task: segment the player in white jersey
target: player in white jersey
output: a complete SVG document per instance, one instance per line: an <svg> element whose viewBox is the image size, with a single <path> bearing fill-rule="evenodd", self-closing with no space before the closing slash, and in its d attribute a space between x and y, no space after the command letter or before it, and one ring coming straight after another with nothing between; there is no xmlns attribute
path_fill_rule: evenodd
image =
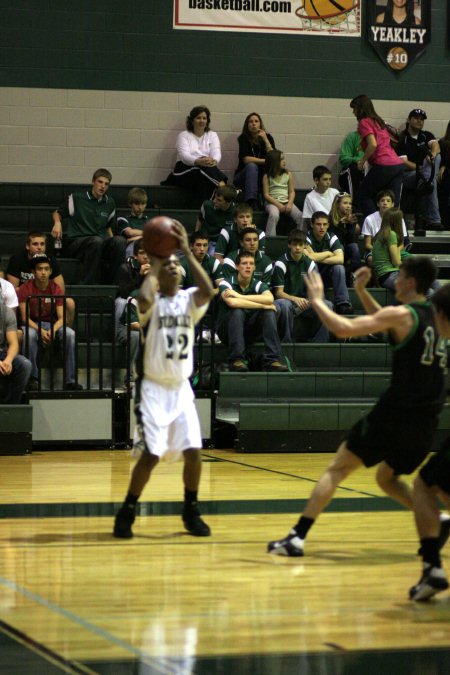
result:
<svg viewBox="0 0 450 675"><path fill-rule="evenodd" d="M116 515L113 534L119 538L131 538L133 534L131 527L135 519L136 504L154 468L161 459L172 461L183 455L184 465L183 478L185 490L182 517L186 529L195 536L210 536L210 529L200 516L197 499L201 470L201 433L192 390L189 381L193 365L194 326L204 315L213 294L213 287L208 276L191 252L185 229L174 220L180 248L188 261L196 286L185 290L179 289L181 278L181 266L176 256L172 255L166 259L152 258L150 271L143 282L138 300L139 319L142 336L141 352L137 362L138 375L135 398L136 425L134 448L142 448L142 453L133 470L125 501Z"/></svg>

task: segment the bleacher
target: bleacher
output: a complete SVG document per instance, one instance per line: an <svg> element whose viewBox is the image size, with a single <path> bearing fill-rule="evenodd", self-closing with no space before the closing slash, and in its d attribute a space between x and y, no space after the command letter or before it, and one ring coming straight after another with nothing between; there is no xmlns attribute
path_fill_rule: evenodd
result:
<svg viewBox="0 0 450 675"><path fill-rule="evenodd" d="M334 448L343 430L367 409L385 387L389 377L389 349L385 343L365 341L354 343L335 342L324 345L313 345L304 342L283 346L283 352L293 365L293 372L284 374L252 372L244 374L221 371L216 386L215 377L201 379L196 391L197 400L203 411L202 429L206 444L221 444L218 436L225 425L233 429L237 449L243 452L266 451L329 451ZM58 389L62 369L61 357L56 357L55 377L49 377L48 368L43 368L40 391L29 394L33 412L33 444L48 444L103 444L114 447L128 444L133 424L130 401L131 391L122 388L127 361L124 348L114 345L114 300L117 290L114 286L87 287L78 285L81 264L75 259L64 257L64 244L59 262L66 281L66 294L76 299L77 362L80 381L85 388L82 392L61 393ZM23 248L26 234L31 228L49 233L52 226L52 212L78 185L50 184L2 183L0 187L1 268L5 271L10 256ZM189 231L193 231L199 209L189 192L169 186L144 186L149 196L149 215L164 214L181 221ZM450 243L445 236L413 237L412 253L432 256L440 269L440 279L450 279ZM226 360L226 349L222 346L202 345L201 364L210 370L212 360L222 371ZM116 202L118 215L128 214L127 196L130 186L112 184L110 191ZM278 258L286 249L287 236L266 237L266 253L273 259ZM372 289L381 305L388 303L388 293L383 289ZM255 212L255 222L262 230L265 225L266 213ZM297 190L296 203L301 209L307 190ZM363 311L352 289L351 300L356 313ZM441 417L441 428L450 429L450 414ZM211 411L215 411L214 419L208 419ZM261 345L255 345L255 351L261 350Z"/></svg>

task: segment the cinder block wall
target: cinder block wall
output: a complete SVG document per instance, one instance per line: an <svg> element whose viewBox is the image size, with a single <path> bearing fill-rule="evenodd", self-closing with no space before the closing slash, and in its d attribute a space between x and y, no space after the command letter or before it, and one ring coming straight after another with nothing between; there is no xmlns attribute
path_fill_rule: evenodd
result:
<svg viewBox="0 0 450 675"><path fill-rule="evenodd" d="M278 147L285 151L298 188L310 186L312 167L321 162L335 169L337 149L343 136L356 126L348 105L352 97L363 92L374 98L378 112L394 125L403 123L410 108L423 105L428 113L427 127L440 137L450 118L450 71L447 35L447 3L443 0L432 0L432 43L425 54L406 73L391 73L380 61L364 38L325 37L188 31L172 30L172 0L135 0L129 6L121 0L110 0L107 5L80 0L61 3L30 0L7 0L2 5L2 33L0 67L0 181L87 182L94 168L103 165L111 169L115 183L156 184L166 176L175 161L174 141L191 107L204 102L212 111L212 126L220 135L223 151L222 167L231 176L237 162L237 137L246 115L254 109L261 114Z"/></svg>

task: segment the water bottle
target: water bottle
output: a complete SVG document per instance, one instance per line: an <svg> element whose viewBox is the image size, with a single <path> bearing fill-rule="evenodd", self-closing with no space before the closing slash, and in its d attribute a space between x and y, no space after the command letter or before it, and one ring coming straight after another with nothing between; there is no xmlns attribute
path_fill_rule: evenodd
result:
<svg viewBox="0 0 450 675"><path fill-rule="evenodd" d="M54 241L54 252L56 257L60 257L61 256L62 248L62 239L59 237L57 237Z"/></svg>

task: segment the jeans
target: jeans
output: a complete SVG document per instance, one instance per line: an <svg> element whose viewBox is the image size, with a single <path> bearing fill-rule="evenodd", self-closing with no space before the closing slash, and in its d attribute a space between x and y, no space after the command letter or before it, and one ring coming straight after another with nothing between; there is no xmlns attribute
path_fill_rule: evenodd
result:
<svg viewBox="0 0 450 675"><path fill-rule="evenodd" d="M350 268L353 273L355 271L361 267L361 256L358 244L355 241L354 243L344 244L344 260L349 262Z"/></svg>
<svg viewBox="0 0 450 675"><path fill-rule="evenodd" d="M65 383L75 383L75 334L74 330L66 326L65 330L66 336L65 365L66 369L65 378ZM26 353L27 348L29 352L28 356L31 362L31 374L34 379L38 378L37 358L39 342L39 331L33 328L28 328L28 340L26 329L24 332L24 339L23 348ZM63 347L63 340L64 328L62 327L56 331L55 338ZM51 324L48 322L41 322L40 327L45 330L51 329Z"/></svg>
<svg viewBox="0 0 450 675"><path fill-rule="evenodd" d="M360 184L357 195L357 201L365 217L369 215L377 210L376 199L377 193L382 189L391 189L394 193L395 197L394 204L398 207L400 203L402 180L404 169L404 164L386 166L378 165L372 165L369 171Z"/></svg>
<svg viewBox="0 0 450 675"><path fill-rule="evenodd" d="M140 338L140 332L137 330L130 330L129 355L130 381L134 381L134 365L139 350ZM128 332L127 325L119 324L116 328L116 337L117 343L126 346L127 344Z"/></svg>
<svg viewBox="0 0 450 675"><path fill-rule="evenodd" d="M12 362L12 372L8 375L0 375L0 403L14 405L20 404L22 396L30 376L32 367L30 361L22 355L17 355ZM7 351L0 351L0 361L5 359Z"/></svg>
<svg viewBox="0 0 450 675"><path fill-rule="evenodd" d="M437 186L437 177L440 165L440 155L437 155L435 159L435 174L432 182L433 186L433 190L431 194L425 195L422 199L424 207L424 213L425 221L427 225L441 222L441 217L439 209ZM416 186L416 171L405 171L403 175L403 185L409 189L415 190ZM431 164L427 161L425 161L422 168L422 174L425 180L429 180L431 173Z"/></svg>
<svg viewBox="0 0 450 675"><path fill-rule="evenodd" d="M276 236L276 228L280 218L281 214L277 206L266 202L265 209L268 214L268 218L265 231L267 236ZM283 214L293 221L292 225L301 231L303 228L303 219L302 212L293 204L290 214Z"/></svg>
<svg viewBox="0 0 450 675"><path fill-rule="evenodd" d="M350 304L349 293L346 283L345 268L342 264L332 265L319 264L319 271L323 281L325 288L331 285L333 287L334 297L334 305L346 304Z"/></svg>
<svg viewBox="0 0 450 675"><path fill-rule="evenodd" d="M303 310L290 300L282 298L275 301L275 304L279 310L280 316L278 327L282 343L290 343L295 342L294 327L294 317L313 319L316 328L316 324L318 327L312 338L309 339L309 342L316 343L325 343L329 342L329 332L326 326L320 320L314 309L310 306ZM325 299L325 304L331 309L333 309L333 304Z"/></svg>
<svg viewBox="0 0 450 675"><path fill-rule="evenodd" d="M395 282L399 274L399 271L393 271L379 278L379 282L381 287L385 288L395 294L396 287L395 286ZM437 291L441 286L440 283L437 279L432 282L431 286L425 294L427 298L430 298L436 290Z"/></svg>
<svg viewBox="0 0 450 675"><path fill-rule="evenodd" d="M244 201L253 200L257 201L261 183L259 166L253 162L252 162L245 165L243 169L234 175L234 185L239 188L243 189L243 193Z"/></svg>
<svg viewBox="0 0 450 675"><path fill-rule="evenodd" d="M245 359L246 347L254 342L261 334L264 345L263 364L268 365L280 359L281 351L281 346L277 328L277 324L280 318L280 313L272 310L235 309L229 309L224 319L220 325L218 333L221 340L228 345L228 358L230 363Z"/></svg>

